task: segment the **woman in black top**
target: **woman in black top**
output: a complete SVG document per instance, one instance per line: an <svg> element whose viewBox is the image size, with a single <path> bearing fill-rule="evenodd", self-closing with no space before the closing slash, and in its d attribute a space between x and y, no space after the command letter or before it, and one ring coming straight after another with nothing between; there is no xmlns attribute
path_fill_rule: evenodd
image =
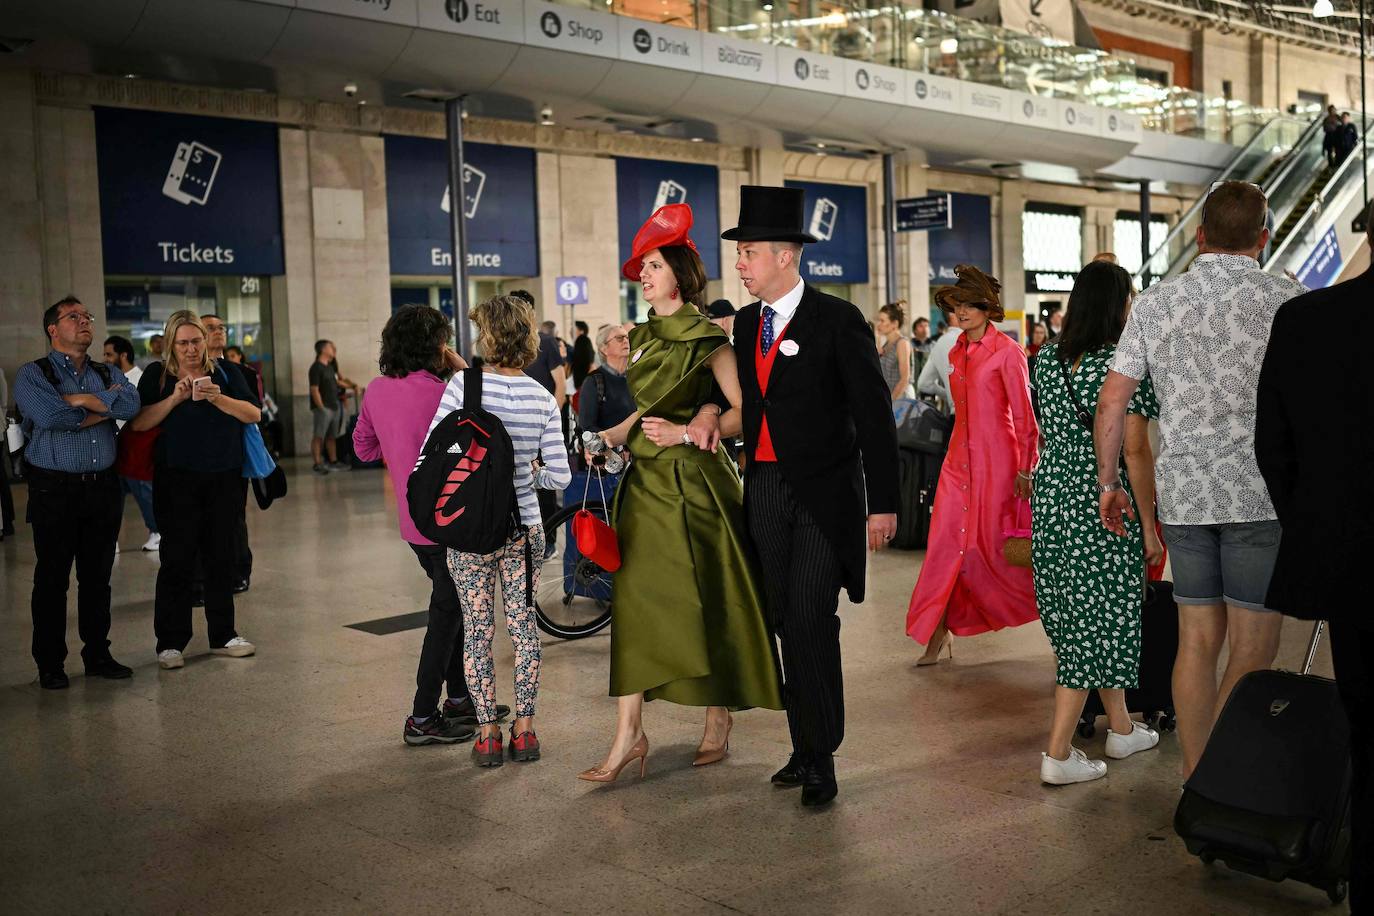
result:
<svg viewBox="0 0 1374 916"><path fill-rule="evenodd" d="M232 590L236 552L234 522L242 496L240 486L244 459L242 441L244 424L256 424L262 415L240 374L226 371L209 358L204 325L193 311L183 309L169 316L164 334L169 347L165 363L148 365L138 386L143 408L129 424L137 432L162 428L154 450L154 513L162 536L161 563L156 585L154 622L159 664L166 669L183 667L183 653L192 635L192 582L199 553L205 573L205 609L211 654L242 657L254 654L255 647L235 632Z"/></svg>
<svg viewBox="0 0 1374 916"><path fill-rule="evenodd" d="M633 413L636 407L625 379L629 361L629 334L619 325L605 325L598 329L596 341L599 367L585 378L579 390L577 416L579 428L586 431L600 432L617 426Z"/></svg>

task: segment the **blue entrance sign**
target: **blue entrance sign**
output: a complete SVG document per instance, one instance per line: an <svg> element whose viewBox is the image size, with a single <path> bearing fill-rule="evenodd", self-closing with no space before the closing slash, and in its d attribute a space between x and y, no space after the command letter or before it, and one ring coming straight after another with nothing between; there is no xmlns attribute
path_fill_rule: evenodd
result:
<svg viewBox="0 0 1374 916"><path fill-rule="evenodd" d="M588 279L584 276L556 277L556 301L558 305L580 305L589 303L588 288Z"/></svg>
<svg viewBox="0 0 1374 916"><path fill-rule="evenodd" d="M785 186L803 190L805 201L803 210L807 231L821 241L804 246L801 268L802 278L811 282L847 284L868 282L867 187L795 181L787 181Z"/></svg>
<svg viewBox="0 0 1374 916"><path fill-rule="evenodd" d="M534 277L539 274L535 161L533 149L466 142L463 205L467 223L468 273L474 276ZM451 271L450 215L451 199L445 141L388 135L384 139L386 166L390 268L393 275L449 275Z"/></svg>
<svg viewBox="0 0 1374 916"><path fill-rule="evenodd" d="M1335 227L1331 226L1321 238L1296 274L1298 281L1309 289L1316 289L1328 287L1337 277L1343 264L1343 259Z"/></svg>
<svg viewBox="0 0 1374 916"><path fill-rule="evenodd" d="M194 275L280 275L284 273L277 127L269 123L98 107L94 109L104 271L108 274Z"/></svg>
<svg viewBox="0 0 1374 916"><path fill-rule="evenodd" d="M946 193L916 198L903 199L895 201L895 230L901 232L916 231L951 228L951 195Z"/></svg>
<svg viewBox="0 0 1374 916"><path fill-rule="evenodd" d="M616 158L616 173L620 262L630 259L634 236L647 219L661 206L672 203L686 203L692 208L693 226L690 234L705 267L708 279L720 279L719 170L714 166L628 158Z"/></svg>
<svg viewBox="0 0 1374 916"><path fill-rule="evenodd" d="M995 275L992 262L991 209L990 197L982 195L953 192L950 196L951 228L947 231L938 231L929 234L929 281L937 286L956 282L955 267L959 264L968 264Z"/></svg>

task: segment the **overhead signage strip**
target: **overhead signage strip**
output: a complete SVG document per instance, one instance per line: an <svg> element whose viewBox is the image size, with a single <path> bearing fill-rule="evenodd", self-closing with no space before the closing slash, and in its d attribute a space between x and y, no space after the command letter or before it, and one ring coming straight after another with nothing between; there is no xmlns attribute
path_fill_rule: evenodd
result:
<svg viewBox="0 0 1374 916"><path fill-rule="evenodd" d="M734 38L725 34L667 25L539 0L294 0L258 0L302 9L643 64L903 106L1138 144L1144 129L1138 116L1076 102L1032 95L1003 88Z"/></svg>

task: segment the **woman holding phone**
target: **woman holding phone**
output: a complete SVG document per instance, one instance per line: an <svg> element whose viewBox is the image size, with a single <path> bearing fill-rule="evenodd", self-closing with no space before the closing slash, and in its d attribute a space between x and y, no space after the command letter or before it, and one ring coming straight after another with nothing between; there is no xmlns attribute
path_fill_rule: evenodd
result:
<svg viewBox="0 0 1374 916"><path fill-rule="evenodd" d="M180 309L168 318L164 338L168 343L165 362L149 364L139 382L139 393L143 407L129 425L138 432L161 428L154 450L154 513L162 537L161 562L156 585L154 619L159 664L164 670L184 667L183 653L192 636L192 580L199 554L205 574L205 610L211 654L235 657L253 656L256 647L235 632L233 589L236 500L242 500L243 425L257 423L261 417L241 376L218 367L208 355L205 327L194 312Z"/></svg>

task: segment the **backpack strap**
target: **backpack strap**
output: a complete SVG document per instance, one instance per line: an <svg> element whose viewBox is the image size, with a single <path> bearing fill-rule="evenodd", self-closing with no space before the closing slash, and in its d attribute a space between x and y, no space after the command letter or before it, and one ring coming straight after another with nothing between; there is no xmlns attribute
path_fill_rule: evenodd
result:
<svg viewBox="0 0 1374 916"><path fill-rule="evenodd" d="M606 392L606 384L604 375L599 369L593 371L592 375L598 394L598 402L603 404L607 401Z"/></svg>
<svg viewBox="0 0 1374 916"><path fill-rule="evenodd" d="M470 367L464 370L463 384L464 388L464 401L462 407L470 409L481 409L482 380L483 370L477 367Z"/></svg>
<svg viewBox="0 0 1374 916"><path fill-rule="evenodd" d="M60 390L61 385L60 380L49 358L45 357L31 361L41 371L48 382L56 389ZM112 383L112 375L108 365L88 358L87 365L100 377L105 388L109 387Z"/></svg>

